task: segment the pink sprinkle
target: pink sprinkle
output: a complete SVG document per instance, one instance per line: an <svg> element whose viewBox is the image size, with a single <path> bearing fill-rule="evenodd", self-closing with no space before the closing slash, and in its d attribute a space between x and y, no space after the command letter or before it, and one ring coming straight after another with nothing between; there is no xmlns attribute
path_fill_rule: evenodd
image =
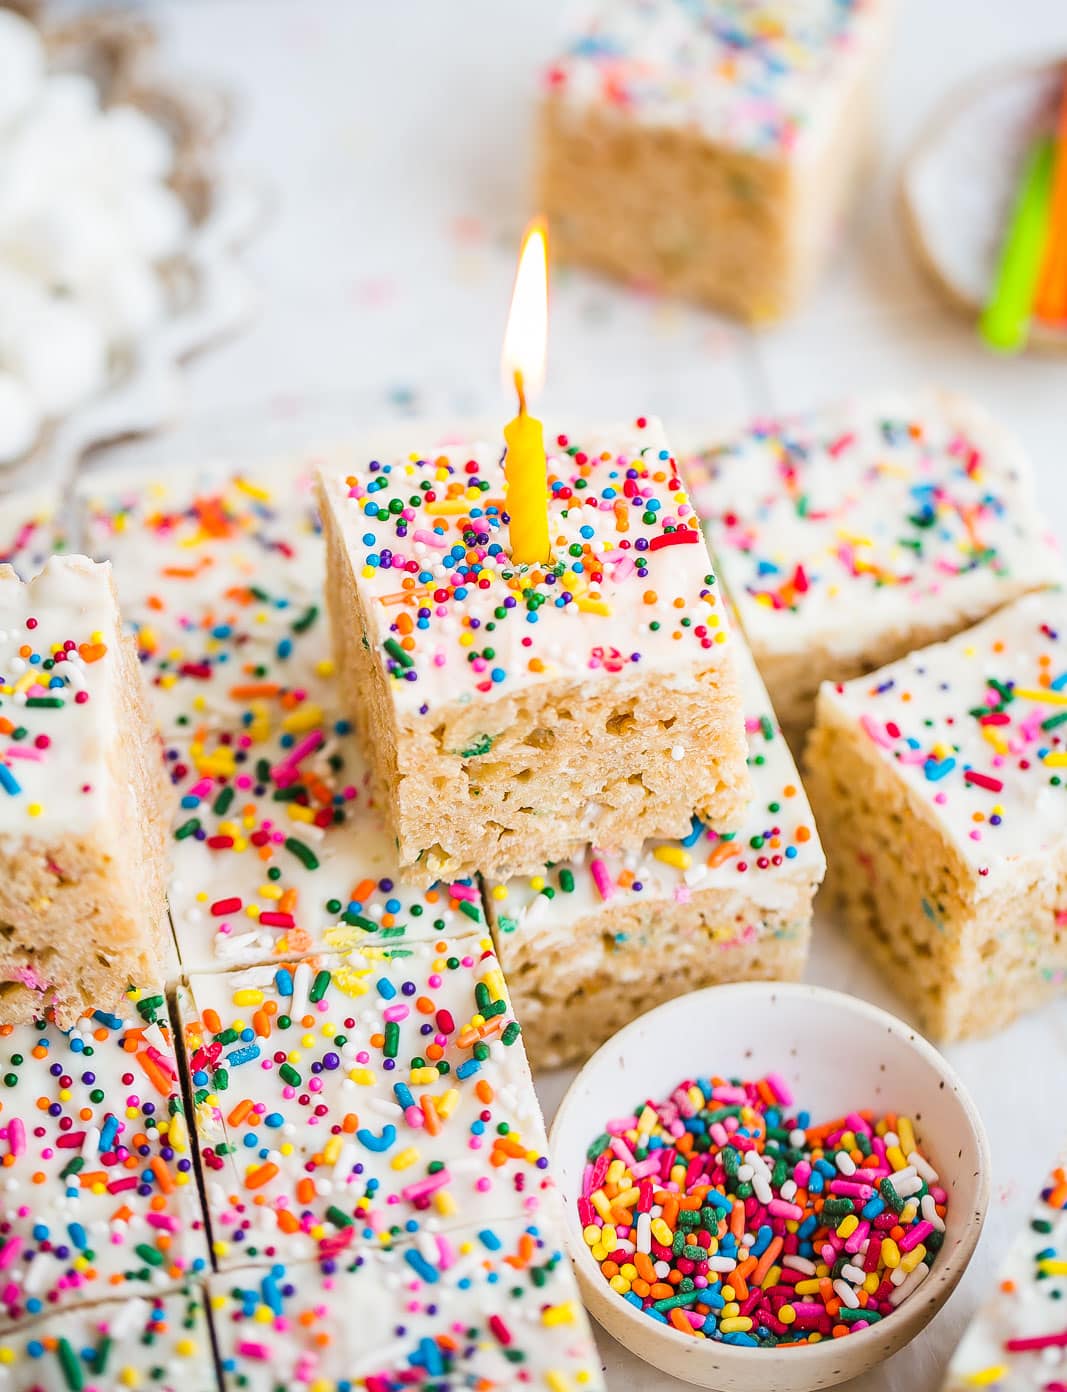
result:
<svg viewBox="0 0 1067 1392"><path fill-rule="evenodd" d="M477 901L479 897L478 892L473 885L460 882L455 882L449 886L449 894L454 898L471 902Z"/></svg>
<svg viewBox="0 0 1067 1392"><path fill-rule="evenodd" d="M775 1216L783 1217L787 1219L801 1220L805 1213L800 1206L787 1202L778 1198L773 1198L767 1206L768 1212Z"/></svg>
<svg viewBox="0 0 1067 1392"><path fill-rule="evenodd" d="M793 1101L793 1095L785 1079L778 1073L768 1073L765 1080L774 1093L778 1102L785 1106L790 1106Z"/></svg>
<svg viewBox="0 0 1067 1392"><path fill-rule="evenodd" d="M448 548L449 543L442 535L425 529L418 529L412 534L415 541L439 550L444 550Z"/></svg>
<svg viewBox="0 0 1067 1392"><path fill-rule="evenodd" d="M898 1245L901 1252L908 1252L924 1241L934 1231L933 1226L930 1222L924 1220L910 1227L899 1241Z"/></svg>
<svg viewBox="0 0 1067 1392"><path fill-rule="evenodd" d="M591 861L590 870L596 888L602 900L606 902L612 898L614 893L614 886L605 862L601 859L597 858Z"/></svg>
<svg viewBox="0 0 1067 1392"><path fill-rule="evenodd" d="M269 1346L261 1342L256 1342L248 1340L240 1340L237 1345L237 1352L242 1355L260 1361L266 1361L272 1356Z"/></svg>
<svg viewBox="0 0 1067 1392"><path fill-rule="evenodd" d="M7 1136L11 1154L15 1156L21 1156L26 1150L26 1134L24 1124L20 1117L13 1117L8 1125Z"/></svg>

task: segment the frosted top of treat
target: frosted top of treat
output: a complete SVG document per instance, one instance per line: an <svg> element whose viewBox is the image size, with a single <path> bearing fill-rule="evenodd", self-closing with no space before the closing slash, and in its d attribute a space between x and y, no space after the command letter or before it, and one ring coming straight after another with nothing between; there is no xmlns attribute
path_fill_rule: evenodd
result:
<svg viewBox="0 0 1067 1392"><path fill-rule="evenodd" d="M118 617L109 568L78 556L50 559L36 578L22 583L11 567L0 567L0 833L54 839L59 833L83 831L106 812L110 773L109 752L115 742L121 663Z"/></svg>
<svg viewBox="0 0 1067 1392"><path fill-rule="evenodd" d="M554 559L546 566L515 566L510 562L502 440L451 441L381 455L351 475L323 475L323 488L361 591L370 640L388 674L395 702L405 713L423 715L444 704L497 699L528 686L566 680L587 682L636 679L649 668L674 672L681 688L693 680L693 673L723 662L729 627L700 528L658 421L638 418L634 425L573 436L546 432L550 493L548 521Z"/></svg>
<svg viewBox="0 0 1067 1392"><path fill-rule="evenodd" d="M1067 1307L1067 1152L1063 1153L1030 1211L1026 1224L1010 1248L993 1293L979 1311L950 1362L946 1388L1011 1387L1014 1392L1039 1392L1063 1385L1067 1371L1067 1343L1064 1312Z"/></svg>
<svg viewBox="0 0 1067 1392"><path fill-rule="evenodd" d="M471 938L376 948L219 975L195 975L181 1003L217 1256L229 1267L247 1261L339 1258L351 1247L384 1245L409 1236L511 1215L534 1219L549 1187L547 1143L519 1032L490 940Z"/></svg>
<svg viewBox="0 0 1067 1392"><path fill-rule="evenodd" d="M203 1271L208 1262L206 1237L164 994L130 994L123 1018L100 1012L84 1017L70 1033L44 1023L0 1027L0 1068L5 1084L0 1140L5 1157L0 1203L0 1324L12 1323L54 1308L116 1296L149 1295Z"/></svg>
<svg viewBox="0 0 1067 1392"><path fill-rule="evenodd" d="M58 499L52 490L12 493L0 499L0 563L11 565L24 580L39 571L50 555L67 550L67 542L57 517Z"/></svg>
<svg viewBox="0 0 1067 1392"><path fill-rule="evenodd" d="M218 1392L218 1382L201 1289L193 1284L171 1293L106 1302L84 1310L54 1313L0 1337L0 1389L32 1388L36 1392L112 1392L118 1388L181 1388L185 1392Z"/></svg>
<svg viewBox="0 0 1067 1392"><path fill-rule="evenodd" d="M186 744L168 748L168 766L180 798L174 825L168 900L184 967L202 969L325 950L346 951L362 942L384 945L485 931L479 888L465 880L418 890L398 877L395 845L371 796L366 768L348 723L302 704L283 714L275 725L263 711L231 731L200 731Z"/></svg>
<svg viewBox="0 0 1067 1392"><path fill-rule="evenodd" d="M819 882L826 864L810 808L793 759L778 726L768 696L747 648L739 640L735 645L742 688L753 791L744 825L736 834L719 834L694 817L691 833L683 840L651 840L638 851L621 854L590 848L579 859L550 866L541 874L488 883L488 899L499 932L569 925L602 910L661 898L686 904L693 895L710 890L735 891L768 910L793 903L798 882Z"/></svg>
<svg viewBox="0 0 1067 1392"><path fill-rule="evenodd" d="M897 633L915 624L931 629L976 618L1037 584L1058 582L1064 573L1056 545L1035 508L1028 460L1019 446L980 407L947 393L929 392L910 397L859 399L804 416L759 422L730 442L686 461L686 472L714 554L755 655L806 651L811 642L848 653L886 628Z"/></svg>
<svg viewBox="0 0 1067 1392"><path fill-rule="evenodd" d="M691 128L714 140L755 152L778 156L790 154L834 110L856 53L865 49L882 7L880 0L584 0L573 7L565 50L545 74L549 90L578 105L603 105L648 124Z"/></svg>
<svg viewBox="0 0 1067 1392"><path fill-rule="evenodd" d="M113 562L124 622L133 631L160 725L173 732L206 724L235 726L251 699L270 702L314 686L321 671L329 671L322 600L322 542L313 490L314 469L332 454L292 455L250 466L221 462L155 479L128 468L89 475L79 487L87 549Z"/></svg>
<svg viewBox="0 0 1067 1392"><path fill-rule="evenodd" d="M880 759L885 761L931 811L964 860L977 872L979 895L991 894L1012 870L1013 862L1038 856L1064 843L1067 827L1067 595L1057 590L1027 595L980 624L946 642L922 649L865 677L841 685L823 684L819 698L819 722L829 715L856 723Z"/></svg>
<svg viewBox="0 0 1067 1392"><path fill-rule="evenodd" d="M248 1269L212 1281L213 1303L224 1371L240 1371L247 1392L268 1392L296 1381L329 1392L345 1387L476 1387L488 1392L511 1392L515 1387L602 1390L599 1360L559 1235L543 1224L491 1220L392 1251L365 1250L350 1256L325 1275L314 1265L276 1265L268 1271Z"/></svg>

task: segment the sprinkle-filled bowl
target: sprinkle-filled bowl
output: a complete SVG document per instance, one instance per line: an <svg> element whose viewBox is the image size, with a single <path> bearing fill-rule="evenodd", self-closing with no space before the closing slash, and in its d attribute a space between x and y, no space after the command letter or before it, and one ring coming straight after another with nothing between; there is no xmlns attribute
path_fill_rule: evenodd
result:
<svg viewBox="0 0 1067 1392"><path fill-rule="evenodd" d="M551 1129L551 1150L565 1209L567 1238L585 1303L598 1322L631 1352L671 1375L720 1392L747 1392L754 1386L774 1387L777 1392L805 1392L859 1376L898 1350L924 1329L953 1291L975 1250L989 1202L990 1156L983 1124L960 1079L944 1058L910 1026L862 1000L814 986L757 982L713 987L678 998L632 1022L592 1056L568 1090ZM684 1080L713 1078L754 1080L772 1078L794 1105L782 1105L782 1117L808 1111L811 1131L854 1112L909 1118L921 1157L936 1171L933 1193L944 1191L943 1234L925 1280L879 1321L818 1343L755 1348L691 1335L651 1317L612 1288L584 1236L579 1200L589 1177L587 1153L612 1119L633 1117L646 1099L667 1099Z"/></svg>

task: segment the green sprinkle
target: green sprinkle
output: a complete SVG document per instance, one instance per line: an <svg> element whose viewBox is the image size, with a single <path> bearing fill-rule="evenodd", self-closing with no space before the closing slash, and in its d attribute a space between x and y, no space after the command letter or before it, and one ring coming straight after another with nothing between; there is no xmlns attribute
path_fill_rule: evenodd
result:
<svg viewBox="0 0 1067 1392"><path fill-rule="evenodd" d="M413 659L400 644L396 639L390 638L383 643L384 650L403 668L408 669L414 666Z"/></svg>
<svg viewBox="0 0 1067 1392"><path fill-rule="evenodd" d="M293 837L287 837L284 843L285 849L295 856L308 870L318 869L320 863L317 856L309 846Z"/></svg>
<svg viewBox="0 0 1067 1392"><path fill-rule="evenodd" d="M73 1392L81 1392L84 1387L84 1381L81 1367L78 1359L69 1341L64 1337L60 1337L57 1342L56 1352L67 1387Z"/></svg>

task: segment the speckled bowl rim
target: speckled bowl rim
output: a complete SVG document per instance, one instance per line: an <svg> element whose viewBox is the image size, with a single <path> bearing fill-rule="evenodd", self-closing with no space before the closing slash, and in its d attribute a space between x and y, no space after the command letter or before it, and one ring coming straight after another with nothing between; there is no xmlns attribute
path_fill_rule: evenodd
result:
<svg viewBox="0 0 1067 1392"><path fill-rule="evenodd" d="M712 986L671 1000L629 1023L598 1049L579 1070L558 1106L550 1130L550 1149L556 1174L562 1173L557 1152L562 1123L584 1087L585 1079L608 1057L626 1056L627 1044L656 1019L707 1011L726 998L759 1000L768 1005L783 997L818 1005L823 1010L850 1016L892 1033L930 1068L957 1100L978 1154L974 1201L960 1231L958 1244L948 1259L935 1263L925 1284L932 1288L921 1301L866 1329L848 1336L846 1341L828 1339L814 1345L792 1346L784 1351L751 1349L710 1341L697 1341L668 1325L654 1323L609 1288L583 1240L573 1200L562 1194L566 1240L580 1286L609 1298L621 1321L633 1328L636 1344L621 1338L601 1321L596 1310L586 1301L596 1321L636 1356L658 1367L637 1345L662 1337L682 1351L699 1350L690 1361L703 1362L698 1352L707 1349L731 1381L742 1371L749 1379L760 1367L770 1377L779 1358L811 1371L811 1388L827 1386L863 1372L903 1348L932 1321L959 1282L972 1259L984 1225L990 1201L992 1161L987 1134L979 1112L962 1079L945 1057L913 1026L864 999L812 984L777 982L740 982ZM843 1342L858 1366L830 1376L820 1366L841 1357Z"/></svg>

